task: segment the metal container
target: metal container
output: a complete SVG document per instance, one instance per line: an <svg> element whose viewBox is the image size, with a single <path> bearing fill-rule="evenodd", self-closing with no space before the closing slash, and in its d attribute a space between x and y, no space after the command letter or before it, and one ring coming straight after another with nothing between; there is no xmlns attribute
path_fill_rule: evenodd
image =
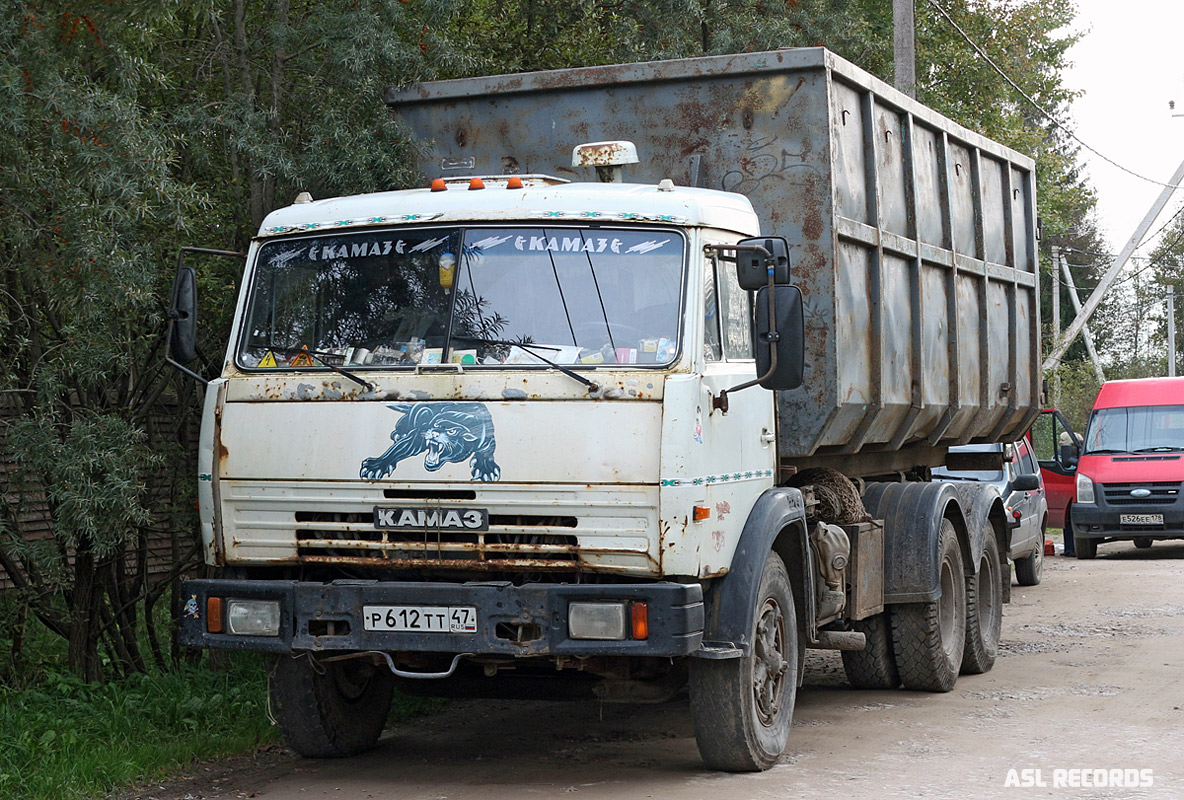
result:
<svg viewBox="0 0 1184 800"><path fill-rule="evenodd" d="M653 182L670 177L675 183L744 193L755 207L765 234L785 236L791 244L793 280L804 293L807 331L806 371L803 388L778 394L780 455L796 463L832 464L851 474L937 462L948 444L1016 440L1041 408L1034 165L1031 159L967 130L823 48L810 48L426 83L385 94L392 111L424 142L420 164L426 176L543 173L590 181L589 170L570 167L573 145L624 138L637 144L641 162L626 169L626 181Z"/></svg>

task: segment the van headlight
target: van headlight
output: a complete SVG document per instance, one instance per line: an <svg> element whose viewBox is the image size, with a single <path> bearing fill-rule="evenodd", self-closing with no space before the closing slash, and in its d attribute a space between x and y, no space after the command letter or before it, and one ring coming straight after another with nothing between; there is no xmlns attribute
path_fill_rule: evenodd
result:
<svg viewBox="0 0 1184 800"><path fill-rule="evenodd" d="M1076 477L1076 502L1084 504L1095 504L1095 499L1094 482L1087 476L1079 472Z"/></svg>

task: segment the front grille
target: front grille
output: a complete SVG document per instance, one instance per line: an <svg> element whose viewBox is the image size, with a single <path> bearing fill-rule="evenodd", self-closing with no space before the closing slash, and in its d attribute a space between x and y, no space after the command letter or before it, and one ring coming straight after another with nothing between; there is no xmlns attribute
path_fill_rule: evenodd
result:
<svg viewBox="0 0 1184 800"><path fill-rule="evenodd" d="M313 562L343 562L380 564L386 566L425 566L503 569L517 567L536 569L569 569L578 558L578 541L575 535L534 532L530 528L576 528L577 519L569 516L515 515L490 515L488 531L410 531L373 528L372 514L321 512L296 512L295 520L302 523L329 523L326 527L302 527L297 529L297 549L303 560Z"/></svg>
<svg viewBox="0 0 1184 800"><path fill-rule="evenodd" d="M1144 482L1142 483L1109 483L1102 486L1103 493L1107 504L1113 506L1156 505L1172 505L1178 501L1180 490L1180 482ZM1150 495L1143 497L1137 497L1131 496L1131 490L1144 489L1149 491Z"/></svg>

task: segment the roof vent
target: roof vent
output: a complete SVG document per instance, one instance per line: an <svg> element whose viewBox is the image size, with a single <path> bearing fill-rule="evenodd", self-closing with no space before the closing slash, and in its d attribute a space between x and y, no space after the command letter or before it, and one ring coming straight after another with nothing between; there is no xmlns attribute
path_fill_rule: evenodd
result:
<svg viewBox="0 0 1184 800"><path fill-rule="evenodd" d="M580 144L573 148L572 167L592 166L596 168L598 180L608 183L622 182L622 165L639 163L635 144L628 141L606 141L602 142Z"/></svg>

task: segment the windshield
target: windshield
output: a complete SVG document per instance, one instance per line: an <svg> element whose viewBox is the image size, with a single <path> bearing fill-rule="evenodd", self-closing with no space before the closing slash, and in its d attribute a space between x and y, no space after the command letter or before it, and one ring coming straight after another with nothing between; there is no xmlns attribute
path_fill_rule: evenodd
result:
<svg viewBox="0 0 1184 800"><path fill-rule="evenodd" d="M1086 433L1084 454L1108 454L1184 451L1184 405L1154 406L1100 409L1093 411Z"/></svg>
<svg viewBox="0 0 1184 800"><path fill-rule="evenodd" d="M677 354L684 255L683 237L675 231L518 227L467 229L407 229L363 232L267 242L259 249L238 356L241 367L267 369L321 366L410 367L421 364L450 363L478 366L531 365L670 364Z"/></svg>

